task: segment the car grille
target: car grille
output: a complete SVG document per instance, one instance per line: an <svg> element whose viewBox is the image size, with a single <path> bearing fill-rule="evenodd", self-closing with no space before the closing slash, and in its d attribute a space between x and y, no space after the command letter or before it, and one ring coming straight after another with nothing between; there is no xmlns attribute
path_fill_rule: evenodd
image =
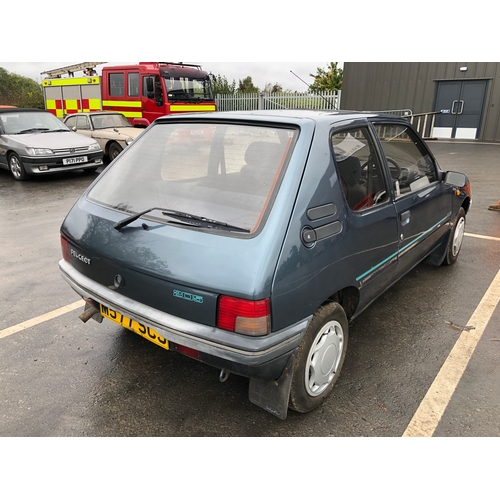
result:
<svg viewBox="0 0 500 500"><path fill-rule="evenodd" d="M53 153L57 155L67 155L83 153L88 151L88 147L79 147L75 148L54 149L53 148Z"/></svg>

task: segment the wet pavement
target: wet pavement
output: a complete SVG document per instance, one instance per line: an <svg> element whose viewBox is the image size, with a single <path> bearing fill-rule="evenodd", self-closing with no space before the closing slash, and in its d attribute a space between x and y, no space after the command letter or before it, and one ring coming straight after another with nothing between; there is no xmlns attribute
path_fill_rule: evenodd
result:
<svg viewBox="0 0 500 500"><path fill-rule="evenodd" d="M162 349L108 321L83 324L78 318L81 308L58 316L51 313L80 299L60 277L57 264L60 258L59 226L74 202L96 176L77 172L16 183L7 171L0 171L0 292L0 436L402 436L461 334L453 325L468 326L468 322L500 269L500 214L486 209L500 198L500 145L433 141L429 143L442 169L466 172L472 183L473 203L467 219L467 234L458 261L454 266L435 268L422 263L361 314L350 327L349 349L341 376L329 400L319 409L306 415L290 412L287 421L280 421L248 401L248 380L231 375L226 383L219 383L219 371L193 360ZM500 310L497 306L433 435L437 436L500 436ZM42 316L43 321L6 336L7 329Z"/></svg>

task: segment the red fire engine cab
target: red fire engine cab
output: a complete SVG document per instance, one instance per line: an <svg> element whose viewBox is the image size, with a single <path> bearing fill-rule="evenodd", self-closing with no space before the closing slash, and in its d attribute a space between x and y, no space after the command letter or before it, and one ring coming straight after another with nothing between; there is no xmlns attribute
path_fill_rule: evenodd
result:
<svg viewBox="0 0 500 500"><path fill-rule="evenodd" d="M167 62L141 62L137 64L118 66L103 66L102 76L98 76L96 67L106 63L88 62L43 72L49 77L42 81L46 109L59 118L74 113L105 110L122 112L134 126L147 126L160 116L180 113L216 111L216 107L209 75L199 65ZM84 76L78 77L73 76L76 71L83 71Z"/></svg>

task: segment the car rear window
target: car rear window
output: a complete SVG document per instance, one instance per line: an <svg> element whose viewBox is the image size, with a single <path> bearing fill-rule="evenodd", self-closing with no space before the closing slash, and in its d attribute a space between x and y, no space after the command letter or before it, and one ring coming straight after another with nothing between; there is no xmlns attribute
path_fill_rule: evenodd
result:
<svg viewBox="0 0 500 500"><path fill-rule="evenodd" d="M298 133L298 129L240 124L186 123L159 123L146 132L132 147L127 148L89 193L88 198L100 204L128 213L136 213L155 207L184 212L219 221L255 232L267 214L293 148Z"/></svg>

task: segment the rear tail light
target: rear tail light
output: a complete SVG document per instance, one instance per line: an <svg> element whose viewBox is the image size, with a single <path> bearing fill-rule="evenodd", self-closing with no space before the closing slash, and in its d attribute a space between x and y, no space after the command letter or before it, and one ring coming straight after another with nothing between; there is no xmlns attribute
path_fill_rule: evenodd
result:
<svg viewBox="0 0 500 500"><path fill-rule="evenodd" d="M465 192L466 192L469 197L471 196L471 186L470 181L467 181L464 187Z"/></svg>
<svg viewBox="0 0 500 500"><path fill-rule="evenodd" d="M221 296L219 300L217 326L222 329L250 336L263 336L270 333L270 300L266 299L257 301L252 301L226 296Z"/></svg>
<svg viewBox="0 0 500 500"><path fill-rule="evenodd" d="M68 241L65 237L61 235L60 239L61 243L62 254L65 261L70 262L70 257L69 250Z"/></svg>

